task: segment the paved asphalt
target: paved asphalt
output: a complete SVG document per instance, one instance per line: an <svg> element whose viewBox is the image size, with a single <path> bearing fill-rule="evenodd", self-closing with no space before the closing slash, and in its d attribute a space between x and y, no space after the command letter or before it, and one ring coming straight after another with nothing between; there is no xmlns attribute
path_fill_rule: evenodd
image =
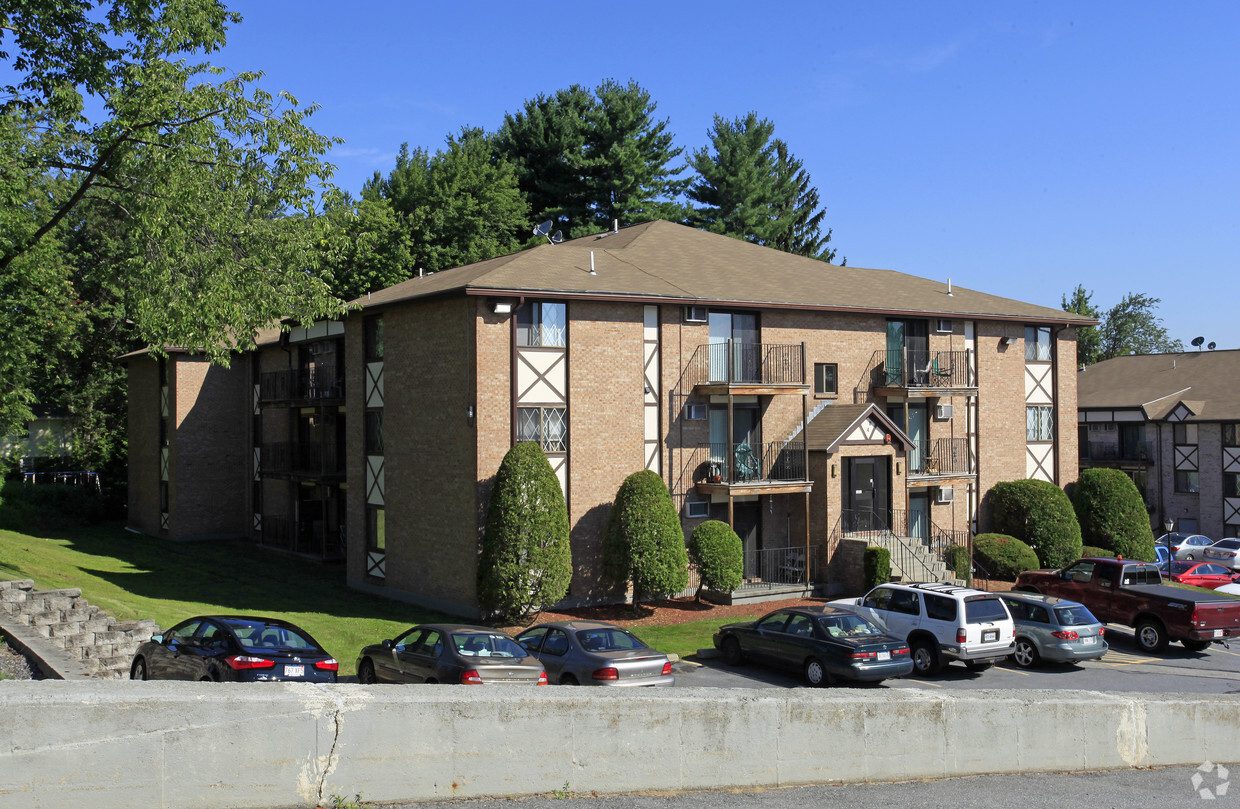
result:
<svg viewBox="0 0 1240 809"><path fill-rule="evenodd" d="M412 809L898 809L902 807L926 807L958 809L1077 809L1182 809L1199 806L1203 809L1221 809L1240 805L1240 784L1234 785L1220 777L1220 771L1212 765L1207 771L1188 767L1126 770L1095 773L1046 773L964 778L884 784L836 785L743 791L641 794L617 796L573 795L570 783L567 793L516 799L510 798L407 804ZM1226 769L1226 779L1240 780L1240 763ZM1197 790L1206 790L1212 798L1203 798Z"/></svg>

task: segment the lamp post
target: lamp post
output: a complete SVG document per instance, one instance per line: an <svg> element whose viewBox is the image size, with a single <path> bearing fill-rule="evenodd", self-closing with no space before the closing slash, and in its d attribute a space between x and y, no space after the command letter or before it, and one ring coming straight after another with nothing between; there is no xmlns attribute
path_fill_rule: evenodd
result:
<svg viewBox="0 0 1240 809"><path fill-rule="evenodd" d="M1171 534L1174 527L1174 520L1168 517L1164 522L1166 544L1168 552L1168 572L1170 569L1170 562L1174 557Z"/></svg>

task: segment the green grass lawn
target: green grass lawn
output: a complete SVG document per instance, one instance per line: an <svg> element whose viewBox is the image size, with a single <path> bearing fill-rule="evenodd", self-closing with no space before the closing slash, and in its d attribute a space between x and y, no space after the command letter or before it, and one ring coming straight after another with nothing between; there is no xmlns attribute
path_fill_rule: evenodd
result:
<svg viewBox="0 0 1240 809"><path fill-rule="evenodd" d="M247 541L176 543L135 534L114 526L100 526L39 536L0 530L0 580L33 579L39 589L81 588L84 597L119 620L154 619L163 629L198 614L251 614L285 619L309 631L340 663L340 674L355 674L356 655L363 646L388 638L419 622L462 619L347 588L343 565L330 565L263 550ZM687 658L701 648L710 648L714 629L732 619L710 619L666 627L639 627L634 632L652 647ZM759 604L754 615L765 612Z"/></svg>

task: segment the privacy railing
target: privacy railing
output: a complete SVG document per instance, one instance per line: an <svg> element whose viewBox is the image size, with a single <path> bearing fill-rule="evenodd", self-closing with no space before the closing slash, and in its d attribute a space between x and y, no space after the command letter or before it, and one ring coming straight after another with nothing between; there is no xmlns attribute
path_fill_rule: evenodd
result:
<svg viewBox="0 0 1240 809"><path fill-rule="evenodd" d="M264 515L262 519L261 542L265 546L328 559L342 558L344 549L343 540L343 531L338 527L330 526L321 520L296 520L281 516Z"/></svg>
<svg viewBox="0 0 1240 809"><path fill-rule="evenodd" d="M690 360L686 370L686 382L688 387L705 384L791 385L805 384L804 358L804 345L787 345L752 343L730 341L698 346Z"/></svg>
<svg viewBox="0 0 1240 809"><path fill-rule="evenodd" d="M260 375L260 400L265 403L278 402L333 400L344 399L344 379L342 374L338 374L335 365L317 364L308 369L267 372Z"/></svg>
<svg viewBox="0 0 1240 809"><path fill-rule="evenodd" d="M808 583L809 570L806 557L806 547L803 545L791 547L752 550L744 552L744 581L741 588L751 587Z"/></svg>
<svg viewBox="0 0 1240 809"><path fill-rule="evenodd" d="M911 454L909 458L909 475L914 476L933 476L973 474L972 454L969 448L968 438L943 438L932 441L921 442L917 452Z"/></svg>
<svg viewBox="0 0 1240 809"><path fill-rule="evenodd" d="M744 442L737 444L709 444L689 449L687 465L694 485L702 483L721 483L734 484L764 482L790 482L807 480L803 440L750 445Z"/></svg>
<svg viewBox="0 0 1240 809"><path fill-rule="evenodd" d="M1153 451L1149 444L1142 442L1130 444L1121 444L1106 442L1091 442L1086 443L1082 448L1082 460L1105 461L1151 461L1153 457Z"/></svg>
<svg viewBox="0 0 1240 809"><path fill-rule="evenodd" d="M971 352L966 350L956 351L935 351L907 348L900 350L881 350L875 353L870 365L876 369L876 384L882 387L923 388L976 388L976 382L972 369Z"/></svg>

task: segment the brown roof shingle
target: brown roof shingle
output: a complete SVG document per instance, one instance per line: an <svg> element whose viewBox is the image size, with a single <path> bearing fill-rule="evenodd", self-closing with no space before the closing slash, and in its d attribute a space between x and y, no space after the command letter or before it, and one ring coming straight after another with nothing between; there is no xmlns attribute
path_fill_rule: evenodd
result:
<svg viewBox="0 0 1240 809"><path fill-rule="evenodd" d="M1089 366L1078 374L1078 408L1083 409L1114 408L1143 408L1148 419L1163 419L1178 402L1185 401L1196 414L1192 421L1240 421L1240 350L1215 351L1120 356Z"/></svg>

